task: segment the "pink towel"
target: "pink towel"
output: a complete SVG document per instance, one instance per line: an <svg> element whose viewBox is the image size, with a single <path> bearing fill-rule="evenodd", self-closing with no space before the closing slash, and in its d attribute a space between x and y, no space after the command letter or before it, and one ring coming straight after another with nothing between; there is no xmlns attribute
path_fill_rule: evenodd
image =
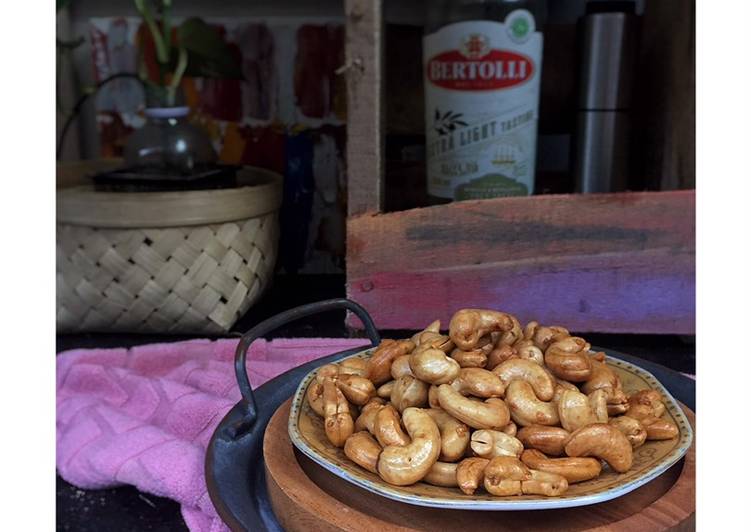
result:
<svg viewBox="0 0 751 532"><path fill-rule="evenodd" d="M218 531L227 529L216 513L207 492L203 472L205 451L215 427L240 397L233 370L233 358L237 340L201 340L118 349L73 350L57 356L57 470L66 481L82 489L96 489L131 484L143 492L174 499L180 503L183 518L192 531ZM370 343L364 339L280 339L269 342L258 340L252 346L248 356L249 376L254 388L289 369L308 361L339 351Z"/></svg>

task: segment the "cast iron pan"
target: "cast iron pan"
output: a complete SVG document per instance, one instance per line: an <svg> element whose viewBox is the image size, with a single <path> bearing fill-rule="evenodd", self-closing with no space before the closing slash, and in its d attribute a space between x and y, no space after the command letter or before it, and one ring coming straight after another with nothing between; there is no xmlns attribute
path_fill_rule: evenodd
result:
<svg viewBox="0 0 751 532"><path fill-rule="evenodd" d="M253 341L289 322L318 313L338 309L346 309L355 313L364 325L372 346L379 345L380 337L368 313L359 305L346 299L332 299L291 309L261 323L242 336L235 357L235 371L242 398L220 422L209 443L205 463L205 475L209 495L220 517L232 530L284 532L272 511L266 487L262 448L263 436L269 420L278 407L293 394L302 378L314 368L358 352L368 347L361 347L336 353L310 362L286 372L253 391L245 369L247 351ZM693 410L695 409L695 381L658 364L614 351L593 347L596 351L604 351L607 355L633 363L652 373L670 392L673 396Z"/></svg>

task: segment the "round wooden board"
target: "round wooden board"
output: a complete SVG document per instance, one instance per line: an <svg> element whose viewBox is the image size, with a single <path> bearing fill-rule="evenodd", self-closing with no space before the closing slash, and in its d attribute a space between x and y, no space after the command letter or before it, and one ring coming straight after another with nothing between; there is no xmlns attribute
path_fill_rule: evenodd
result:
<svg viewBox="0 0 751 532"><path fill-rule="evenodd" d="M290 532L303 531L374 531L411 530L472 531L525 529L544 530L610 530L614 531L693 530L695 506L695 441L684 458L656 479L624 496L596 505L556 510L495 512L438 509L405 504L370 493L330 473L297 451L290 441L287 426L291 400L288 400L277 410L267 426L263 444L267 488L275 515L284 528ZM682 405L693 427L695 423L694 413Z"/></svg>

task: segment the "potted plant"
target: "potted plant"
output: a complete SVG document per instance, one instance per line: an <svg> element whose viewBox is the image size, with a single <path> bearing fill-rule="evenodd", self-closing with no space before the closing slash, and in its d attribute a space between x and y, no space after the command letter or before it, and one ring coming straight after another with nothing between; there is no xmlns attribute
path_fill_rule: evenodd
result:
<svg viewBox="0 0 751 532"><path fill-rule="evenodd" d="M142 19L146 29L138 43L138 72L116 72L93 87L85 88L62 127L57 152L59 158L66 134L87 99L108 83L123 78L136 78L144 87L146 106L146 125L131 135L126 145L124 154L127 171L118 173L119 178L126 177L139 179L182 180L207 174L207 170L215 167L216 155L206 131L188 121L189 109L184 103L180 88L181 82L185 76L225 79L243 79L241 68L232 51L216 30L198 17L191 17L175 25L172 15L172 0L134 0L134 4ZM59 53L63 53L81 43L83 38L74 41L58 43ZM70 0L58 0L58 11L70 4Z"/></svg>
<svg viewBox="0 0 751 532"><path fill-rule="evenodd" d="M202 175L216 163L216 154L205 130L188 122L189 108L181 101L180 84L184 76L242 79L242 73L239 64L217 31L199 18L191 17L174 27L171 15L172 0L133 0L148 30L147 37L139 42L139 77L143 83L146 96L146 125L132 134L125 147L125 161L131 172L140 173L145 177L152 175L162 179ZM144 51L147 46L153 47L157 71L148 68Z"/></svg>
<svg viewBox="0 0 751 532"><path fill-rule="evenodd" d="M147 124L133 133L127 143L125 169L119 161L85 161L58 165L57 218L57 323L59 331L108 331L203 334L225 334L261 295L273 278L279 231L278 213L282 202L282 175L254 167L235 168L214 164L216 157L205 131L189 123L179 84L184 77L241 78L239 64L218 32L197 17L173 25L170 0L134 0L144 22L139 35L138 72L114 74L102 80L77 103L70 117L75 117L85 98L114 79L126 77L139 79L145 91Z"/></svg>

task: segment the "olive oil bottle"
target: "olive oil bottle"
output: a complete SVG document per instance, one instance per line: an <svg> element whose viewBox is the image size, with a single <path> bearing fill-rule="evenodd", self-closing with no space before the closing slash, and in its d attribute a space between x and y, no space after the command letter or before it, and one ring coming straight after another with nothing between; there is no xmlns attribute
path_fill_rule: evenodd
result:
<svg viewBox="0 0 751 532"><path fill-rule="evenodd" d="M426 153L428 193L433 203L507 196L530 195L534 189L537 130L543 39L540 26L545 2L541 0L444 0L430 4L423 46L426 128Z"/></svg>

